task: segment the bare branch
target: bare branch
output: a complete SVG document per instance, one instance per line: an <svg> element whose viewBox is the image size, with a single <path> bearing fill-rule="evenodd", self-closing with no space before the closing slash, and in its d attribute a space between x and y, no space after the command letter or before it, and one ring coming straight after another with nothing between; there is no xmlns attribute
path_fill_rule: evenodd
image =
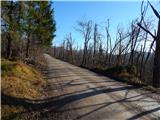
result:
<svg viewBox="0 0 160 120"><path fill-rule="evenodd" d="M149 58L150 54L151 51L155 41L155 39L154 39L151 44L146 58L145 63L146 64Z"/></svg>
<svg viewBox="0 0 160 120"><path fill-rule="evenodd" d="M155 37L150 31L145 28L139 23L137 25L141 28L146 32L150 34L154 39L156 39L156 35Z"/></svg>
<svg viewBox="0 0 160 120"><path fill-rule="evenodd" d="M148 1L148 2L152 9L154 13L157 17L159 19L160 19L160 15L157 10L153 7L151 3Z"/></svg>

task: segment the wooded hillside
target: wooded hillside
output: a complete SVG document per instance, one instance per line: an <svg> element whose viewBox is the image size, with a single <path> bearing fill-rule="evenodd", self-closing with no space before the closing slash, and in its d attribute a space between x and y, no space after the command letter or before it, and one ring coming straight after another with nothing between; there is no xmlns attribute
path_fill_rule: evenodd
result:
<svg viewBox="0 0 160 120"><path fill-rule="evenodd" d="M130 24L129 28L121 27L117 27L116 39L113 39L110 33L110 20L108 19L105 26L103 28L106 34L101 33L99 29L102 29L102 25L99 25L91 20L85 21L79 21L75 27L75 32L79 32L80 35L83 36L84 46L77 46L73 43L77 42L73 40L72 35L73 33L69 33L62 42L60 47L53 47L50 51L51 54L56 57L65 61L75 64L79 66L84 67L91 69L95 69L99 71L103 70L104 71L111 71L113 71L108 74L119 79L125 79L128 81L136 82L144 84L152 85L155 87L160 87L160 42L159 44L160 38L160 15L159 13L150 2L142 2L141 6L140 17L133 20ZM145 19L147 12L149 6L152 10L152 14L156 16L158 26L153 28L153 23L150 19Z"/></svg>

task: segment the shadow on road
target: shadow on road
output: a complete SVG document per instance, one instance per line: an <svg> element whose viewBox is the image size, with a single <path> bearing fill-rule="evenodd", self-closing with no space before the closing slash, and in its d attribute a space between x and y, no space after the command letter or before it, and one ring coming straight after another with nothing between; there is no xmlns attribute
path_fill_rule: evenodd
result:
<svg viewBox="0 0 160 120"><path fill-rule="evenodd" d="M71 111L86 108L90 107L97 106L96 109L84 114L77 117L76 120L80 119L90 114L101 109L117 103L124 102L140 101L141 99L138 97L142 96L142 99L148 93L146 93L130 97L127 97L128 92L129 90L133 90L138 88L140 87L136 87L129 85L131 86L124 86L113 88L104 88L99 87L89 88L85 90L77 91L69 93L54 97L46 98L47 99L34 100L24 99L8 96L2 93L1 99L2 101L1 105L5 104L17 106L22 106L26 108L28 110L24 112L11 115L8 119L12 119L16 117L18 114L27 113L38 111L41 113L40 116L41 118L45 117L54 112L58 112L62 113L66 111ZM74 108L68 109L62 109L63 107L72 103L73 102L77 101L91 97L101 94L106 94L115 92L119 92L120 91L126 91L126 93L122 99L109 102L108 101L104 103L88 105ZM160 110L160 107L158 107L154 109L149 111L145 111L134 116L128 119L129 120L137 119L147 114ZM97 83L95 82L75 83L72 82L75 80L70 80L70 82L65 83L63 87L65 86L69 87L87 84L90 83ZM51 89L48 85L46 89L47 89L50 91L54 90L52 89ZM53 70L49 70L51 71L45 71L45 74L48 74L48 72L53 72ZM133 100L129 100L136 97L139 99ZM51 77L47 78L48 79L53 79L52 75ZM99 81L102 82L111 82L109 81ZM151 101L143 101L146 102L153 102ZM66 76L61 76L64 77L68 77Z"/></svg>
<svg viewBox="0 0 160 120"><path fill-rule="evenodd" d="M87 92L83 91L83 93L77 94L73 94L63 97L64 96L59 96L55 98L50 98L42 100L31 100L16 98L8 96L2 93L2 105L5 104L17 106L23 106L29 110L25 112L30 112L39 111L43 113L41 114L46 116L46 115L51 113L52 112L57 111L62 112L66 112L61 110L60 109L64 106L73 102L76 101L90 97L105 93L115 92L125 90L130 90L137 89L137 87L130 86L126 86L126 87L113 88L109 88L103 89L98 88L98 90L95 89L97 88L94 88L95 90ZM99 107L92 111L83 115L78 117L77 119L79 119L89 114L93 113L93 112L103 108L115 103L122 102L126 101L132 98L142 96L140 95L138 96L134 96L130 98L125 98L117 101L111 102L102 103L103 106ZM133 120L135 118L138 118L144 115L154 111L158 111L160 108L156 108L156 109L139 114L135 116L133 116ZM86 106L79 108L74 108L70 110L73 110L80 109L92 106L97 106L96 104L94 105ZM15 114L11 116L10 116L9 120L17 115ZM48 110L44 112L43 109L47 109ZM132 118L128 119L131 120ZM130 100L129 102L131 102Z"/></svg>
<svg viewBox="0 0 160 120"><path fill-rule="evenodd" d="M160 107L156 107L158 108L154 108L154 109L142 112L126 120L134 120L146 115L160 110ZM160 119L160 115L158 119L157 117L157 120Z"/></svg>

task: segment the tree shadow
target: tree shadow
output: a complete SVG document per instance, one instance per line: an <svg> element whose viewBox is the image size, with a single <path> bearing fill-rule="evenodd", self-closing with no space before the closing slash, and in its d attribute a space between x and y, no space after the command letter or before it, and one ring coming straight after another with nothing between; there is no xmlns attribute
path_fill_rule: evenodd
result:
<svg viewBox="0 0 160 120"><path fill-rule="evenodd" d="M95 104L86 106L82 106L78 108L74 108L70 109L60 110L66 105L68 105L72 103L73 102L87 98L95 96L101 94L105 93L105 94L113 92L124 91L122 90L127 90L127 91L136 89L139 87L129 86L124 86L126 87L110 88L103 88L97 87L84 90L66 94L55 97L39 100L32 100L17 98L9 96L6 95L2 93L2 104L12 105L17 106L22 106L26 108L27 109L29 109L23 113L28 112L40 111L42 116L58 111L59 112L63 112L71 110L76 110L93 106L96 106L103 105L89 112L77 117L75 120L77 120L84 117L88 115L105 107L107 107L113 104L123 102L127 102L138 101L141 99L131 100L130 99L145 95L146 95L146 93L135 96L134 96L127 98L128 91L125 95L124 98L116 101L103 103L99 104ZM129 119L130 120L135 119L133 118L138 118L142 116L158 110L160 109L160 108L159 108L149 111L142 112L141 114L138 114ZM18 114L14 114L10 116L9 119L11 119L17 116ZM44 111L44 109L47 109L47 111ZM88 91L88 90L92 90L93 91ZM22 113L18 113L20 114Z"/></svg>
<svg viewBox="0 0 160 120"><path fill-rule="evenodd" d="M128 90L132 89L136 89L135 87L131 86L127 86L125 87L113 88L99 89L98 87L98 90L88 91L83 93L75 94L67 96L60 98L59 97L55 98L54 97L49 99L41 100L35 100L37 101L27 99L17 98L9 96L6 95L2 93L2 97L1 95L2 101L2 105L4 104L18 106L22 106L29 110L27 111L29 112L38 111L42 111L44 109L48 109L48 111L44 113L47 114L52 111L56 111L60 109L64 106L73 102L76 101L90 97L95 96L100 94L113 92L120 91L128 89ZM14 116L9 117L11 118Z"/></svg>
<svg viewBox="0 0 160 120"><path fill-rule="evenodd" d="M136 115L131 117L132 118L130 118L126 120L133 120L137 119L146 115L160 110L160 107L158 107L156 108L142 112ZM160 115L159 118L156 119L160 119Z"/></svg>
<svg viewBox="0 0 160 120"><path fill-rule="evenodd" d="M35 111L40 111L42 115L42 116L46 116L46 115L56 111L61 112L66 112L60 109L74 102L80 100L95 96L101 94L121 91L126 90L126 91L133 90L141 87L137 86L137 87L129 85L131 86L129 86L124 86L113 88L105 88L99 87L89 88L84 90L72 92L73 93L68 93L54 97L46 98L47 99L33 100L25 99L8 96L2 93L1 100L2 98L2 105L4 104L16 106L22 106L26 108L27 110L24 112L14 114L9 117L9 119L11 119L15 118L18 114L34 112ZM95 109L94 110L77 117L76 119L79 119L84 117L90 114L103 108L116 103L123 102L130 99L130 98L129 98L127 98L128 92L126 92L124 99L119 100L105 103L90 105L93 106L103 105ZM90 84L108 82L116 82L114 81L107 81L91 82L73 83L73 82L78 79L73 79L75 80L70 80L70 81L64 84L62 84L62 87L66 87L64 86L70 87L74 86ZM74 75L69 75L63 76L65 75L57 76L52 76L48 75L53 72L52 70L51 70L49 70L44 74L49 74L47 75L46 75L48 80L51 79L62 77L71 77ZM91 106L83 106L79 108L74 108L71 110L75 110L89 107ZM141 113L140 115L134 116L133 117L133 118L137 118L143 116ZM50 91L54 90L51 88L53 87L47 89ZM132 98L136 97L138 96L133 96ZM47 111L44 111L44 109L47 109ZM143 94L139 95L139 96L143 96L141 95ZM148 112L144 113L147 114ZM132 101L131 99L130 103ZM84 80L79 80L82 81ZM90 90L92 91L89 91ZM137 100L138 102L138 99Z"/></svg>
<svg viewBox="0 0 160 120"><path fill-rule="evenodd" d="M99 107L98 107L90 111L75 118L74 120L78 120L87 116L94 113L95 112L102 109L114 104L119 103L123 103L132 102L141 101L138 99L134 100L130 100L130 99L135 98L141 96L142 96L142 93L141 95L134 96L127 98L125 98L111 102L107 102L105 104L105 102L103 103L91 105L84 106L76 108L70 109L64 109L68 111L71 110L69 111L75 110L82 109L90 107L101 106ZM155 112L159 110L160 110L160 107L150 110L142 112L126 120L134 120L144 116L150 113ZM156 102L154 101L144 101L147 102ZM143 94L144 95L145 95L147 94Z"/></svg>

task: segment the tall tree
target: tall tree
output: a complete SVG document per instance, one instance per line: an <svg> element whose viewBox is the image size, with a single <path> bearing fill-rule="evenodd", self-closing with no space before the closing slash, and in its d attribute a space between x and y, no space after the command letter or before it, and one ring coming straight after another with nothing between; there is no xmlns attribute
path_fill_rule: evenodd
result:
<svg viewBox="0 0 160 120"><path fill-rule="evenodd" d="M2 28L2 32L6 39L7 40L3 41L3 44L7 43L6 44L6 57L9 58L11 57L12 52L12 48L13 40L16 39L17 33L18 26L19 27L16 18L17 20L18 15L16 11L17 5L15 2L11 1L3 1L2 4L2 17L1 21L2 25L1 23Z"/></svg>
<svg viewBox="0 0 160 120"><path fill-rule="evenodd" d="M88 52L87 49L88 51L88 44L91 38L92 25L92 21L88 21L86 22L80 21L82 22L78 22L78 27L80 27L75 29L78 31L83 35L84 39L84 44L83 57L82 64L80 65L85 66L86 65Z"/></svg>
<svg viewBox="0 0 160 120"><path fill-rule="evenodd" d="M52 3L47 1L2 1L2 17L1 22L3 37L3 43L2 43L5 48L3 46L3 52L7 58L10 58L13 54L13 46L15 50L15 47L19 48L21 41L24 45L25 49L25 56L26 58L30 57L30 50L36 46L34 45L41 47L51 46L53 38L55 37L55 34L54 34L56 30L54 16L54 11L52 5ZM19 52L18 49L17 52Z"/></svg>
<svg viewBox="0 0 160 120"><path fill-rule="evenodd" d="M24 20L23 25L24 23L24 32L26 36L27 40L26 49L26 57L29 57L29 51L31 46L31 42L33 44L36 44L40 46L50 46L52 43L52 41L55 36L55 34L54 34L56 29L55 27L55 23L53 15L53 11L54 12L52 7L51 2L45 1L27 1L25 4L26 7L25 8L24 17L23 15Z"/></svg>
<svg viewBox="0 0 160 120"><path fill-rule="evenodd" d="M93 35L94 33L93 38L93 64L95 64L96 58L97 49L98 37L98 31L97 24L96 23L94 27L94 31Z"/></svg>
<svg viewBox="0 0 160 120"><path fill-rule="evenodd" d="M153 86L158 88L159 86L160 88L160 15L156 9L152 6L150 2L148 2L154 13L158 19L158 26L156 35L153 35L151 32L141 25L141 23L138 23L138 26L141 28L153 37L153 39L154 39L152 43L154 43L154 41L156 42L155 55L154 59L153 74Z"/></svg>
<svg viewBox="0 0 160 120"><path fill-rule="evenodd" d="M41 2L37 2L37 5L35 9L36 9L37 13L38 14L34 16L37 18L36 21L37 28L36 33L41 44L41 45L46 46L50 46L52 43L52 41L55 36L56 27L55 26L56 24L54 18L54 9L52 7L52 2L44 1L39 1Z"/></svg>
<svg viewBox="0 0 160 120"><path fill-rule="evenodd" d="M110 23L109 22L109 18L107 21L107 26L105 28L107 36L107 40L106 38L107 42L106 53L106 62L108 65L108 60L110 59L109 56L109 48L111 53L112 48L111 41L111 37L109 31Z"/></svg>

